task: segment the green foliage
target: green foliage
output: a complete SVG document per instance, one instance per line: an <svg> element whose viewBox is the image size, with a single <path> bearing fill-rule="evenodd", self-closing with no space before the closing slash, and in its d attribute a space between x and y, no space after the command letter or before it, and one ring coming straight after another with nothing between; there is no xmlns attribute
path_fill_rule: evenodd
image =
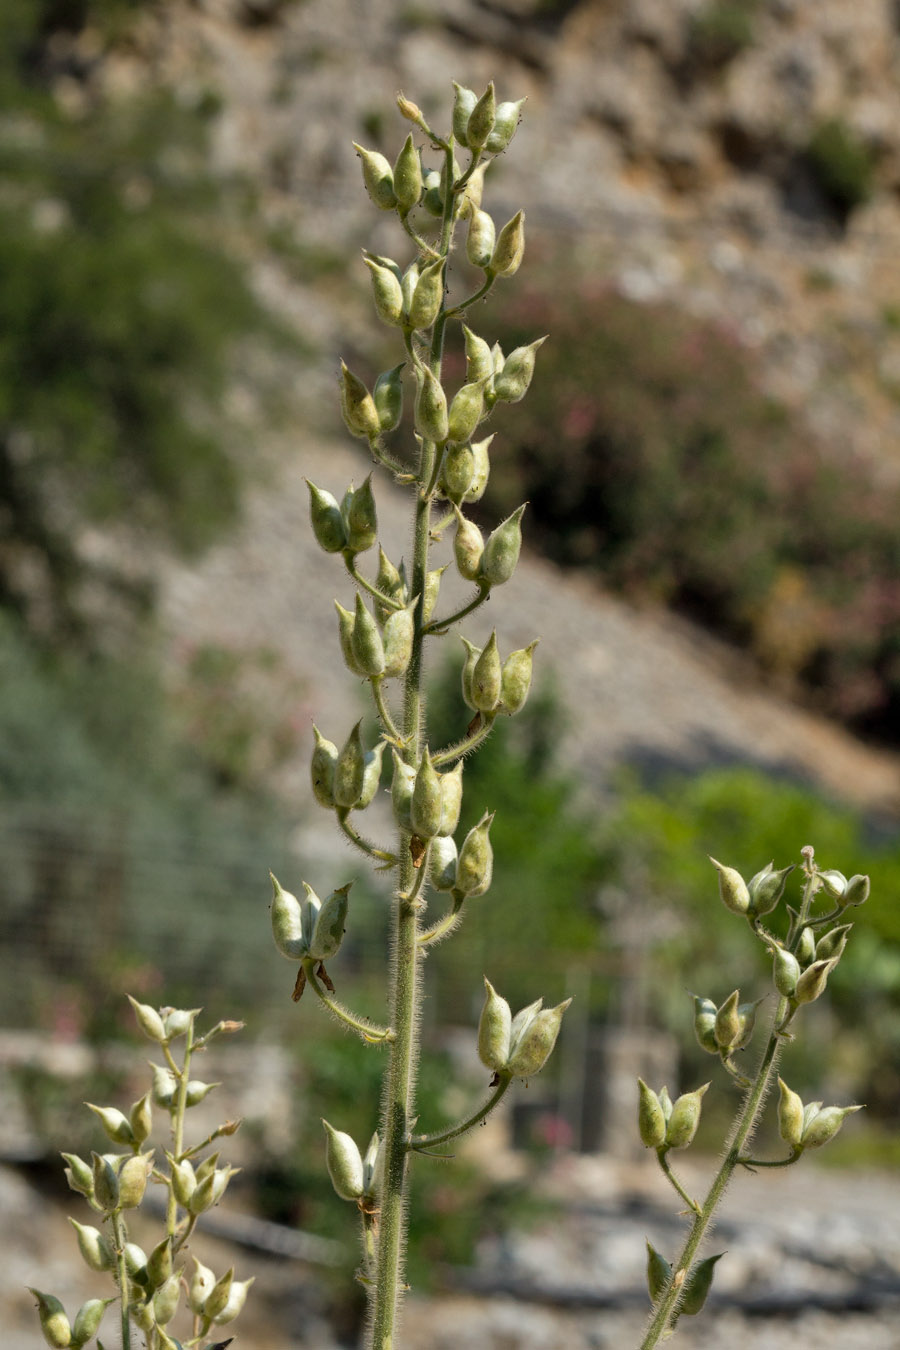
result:
<svg viewBox="0 0 900 1350"><path fill-rule="evenodd" d="M690 17L688 36L688 60L693 66L703 69L720 69L752 44L755 39L755 0L712 0Z"/></svg>
<svg viewBox="0 0 900 1350"><path fill-rule="evenodd" d="M669 304L636 304L607 289L578 287L557 275L553 287L510 304L497 334L509 346L536 331L550 333L528 401L509 409L503 430L506 453L495 455L486 501L490 512L507 510L525 498L543 549L562 564L598 568L607 583L629 594L669 604L750 648L764 668L786 683L804 682L825 709L862 729L895 739L900 722L900 603L894 581L900 569L899 495L856 461L829 458L780 404L761 392L750 357L727 328L685 315Z"/></svg>
<svg viewBox="0 0 900 1350"><path fill-rule="evenodd" d="M811 137L807 150L807 159L824 194L842 216L846 216L869 199L873 189L875 158L871 150L844 120L836 117L821 123Z"/></svg>

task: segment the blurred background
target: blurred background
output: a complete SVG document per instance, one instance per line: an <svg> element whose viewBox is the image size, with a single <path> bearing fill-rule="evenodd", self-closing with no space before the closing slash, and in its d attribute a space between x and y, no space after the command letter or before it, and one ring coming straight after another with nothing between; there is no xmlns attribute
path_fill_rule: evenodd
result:
<svg viewBox="0 0 900 1350"><path fill-rule="evenodd" d="M689 1089L716 1070L692 1040L689 989L722 1002L735 986L765 988L767 963L719 903L709 853L749 874L812 843L822 864L873 878L848 951L785 1065L800 1094L867 1103L815 1168L742 1182L724 1221L718 1301L684 1345L792 1345L799 1328L813 1343L892 1348L900 1342L900 1239L896 1233L900 1027L900 8L885 0L137 0L3 0L0 10L0 1147L8 1250L1 1298L13 1350L40 1343L24 1284L80 1288L57 1154L99 1146L82 1101L128 1102L142 1094L126 993L248 1023L214 1067L227 1084L220 1111L248 1117L225 1229L206 1239L259 1281L237 1335L244 1346L356 1346L364 1302L352 1279L356 1218L323 1181L320 1115L364 1143L376 1124L381 1059L290 998L294 974L270 943L267 868L293 890L354 882L349 935L333 972L342 999L382 1017L388 893L347 851L307 785L312 720L339 745L366 708L362 689L340 668L332 599L349 600L340 568L311 541L304 476L338 495L369 466L339 422L336 377L340 357L368 381L398 358L373 314L361 247L407 259L396 221L368 203L351 140L394 157L408 129L393 109L399 87L446 127L455 80L528 102L513 147L489 171L485 203L499 224L526 207L526 263L472 322L505 349L548 333L528 400L497 415L484 529L527 498L527 556L494 608L466 631L478 641L497 623L502 652L539 637L536 687L526 710L467 765L464 827L494 809L495 882L456 937L427 961L422 1127L453 1119L487 1087L472 1046L485 973L513 1005L575 996L555 1061L447 1167L415 1160L409 1345L609 1347L633 1343L643 1316L643 1236L675 1251L674 1198L634 1145L634 1076ZM436 740L455 738L467 722L454 643L429 673ZM378 499L383 543L396 562L408 543L404 502L387 484ZM707 1098L697 1152L716 1150L730 1107ZM370 807L369 833L389 835L385 804ZM448 379L462 378L462 351L450 346Z"/></svg>

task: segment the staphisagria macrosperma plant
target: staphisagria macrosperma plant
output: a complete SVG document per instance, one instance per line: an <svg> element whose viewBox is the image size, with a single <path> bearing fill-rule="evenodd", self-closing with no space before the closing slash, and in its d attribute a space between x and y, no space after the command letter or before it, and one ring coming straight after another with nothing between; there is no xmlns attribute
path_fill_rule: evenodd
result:
<svg viewBox="0 0 900 1350"><path fill-rule="evenodd" d="M58 1297L32 1288L45 1340L55 1350L79 1350L97 1337L107 1306L118 1301L121 1350L143 1345L149 1350L179 1350L221 1343L217 1329L234 1321L242 1310L252 1280L236 1281L233 1268L217 1273L192 1256L193 1269L187 1268L188 1244L200 1216L220 1200L235 1169L219 1163L218 1151L200 1157L217 1139L233 1135L241 1121L226 1121L197 1143L188 1143L185 1136L186 1113L219 1085L190 1077L193 1056L205 1049L215 1037L240 1030L241 1022L221 1021L203 1035L196 1035L195 1020L199 1010L157 1009L130 999L140 1030L159 1047L164 1063L151 1063L152 1085L126 1114L117 1108L89 1104L114 1151L92 1153L90 1162L74 1153L63 1153L69 1187L83 1197L97 1223L85 1224L71 1217L82 1259L92 1271L109 1274L116 1287L114 1296L87 1299L71 1322ZM165 1233L149 1253L129 1239L128 1216L141 1205L150 1182L166 1188ZM152 1131L154 1105L169 1116L171 1141L163 1164L156 1161L154 1149L145 1149ZM179 1316L189 1322L190 1330L175 1336Z"/></svg>

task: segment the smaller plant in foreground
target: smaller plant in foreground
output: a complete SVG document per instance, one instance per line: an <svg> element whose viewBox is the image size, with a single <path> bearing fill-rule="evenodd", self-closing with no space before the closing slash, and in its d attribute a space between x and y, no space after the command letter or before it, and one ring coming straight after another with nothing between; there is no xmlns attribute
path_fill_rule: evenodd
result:
<svg viewBox="0 0 900 1350"><path fill-rule="evenodd" d="M117 1108L87 1104L99 1121L114 1151L91 1153L91 1162L73 1153L63 1153L69 1187L83 1196L101 1226L71 1219L83 1260L92 1271L111 1275L117 1293L85 1301L71 1322L59 1298L33 1288L44 1338L54 1350L80 1350L97 1336L107 1306L119 1301L122 1350L131 1350L133 1329L141 1333L146 1350L181 1350L200 1345L221 1326L233 1322L243 1307L251 1280L235 1281L232 1267L219 1275L194 1257L192 1273L185 1269L186 1247L201 1214L220 1201L236 1168L219 1164L219 1152L206 1152L217 1139L235 1134L241 1121L226 1121L197 1143L185 1142L185 1114L218 1086L190 1077L192 1058L219 1035L238 1031L244 1023L222 1020L202 1036L195 1033L197 1010L157 1009L130 999L139 1027L161 1050L164 1063L151 1063L152 1085L126 1114ZM127 1214L140 1206L151 1179L167 1188L164 1235L148 1254L129 1238ZM156 1165L154 1149L145 1150L151 1131L154 1105L169 1115L172 1145L165 1152L165 1166ZM189 1336L179 1341L170 1331L185 1297L192 1324ZM180 1057L172 1051L175 1042L182 1043Z"/></svg>
<svg viewBox="0 0 900 1350"><path fill-rule="evenodd" d="M665 1086L656 1092L639 1078L638 1126L642 1143L655 1151L661 1169L687 1207L692 1223L681 1253L672 1264L648 1242L647 1282L655 1307L640 1350L648 1350L671 1333L680 1315L700 1313L711 1287L716 1265L725 1253L695 1259L717 1207L735 1170L792 1166L808 1150L821 1147L835 1137L847 1116L860 1106L824 1106L821 1100L805 1104L780 1076L776 1123L788 1156L772 1159L756 1158L749 1150L784 1044L795 1038L791 1026L800 1010L823 995L829 976L844 952L852 925L844 921L848 910L863 903L869 895L869 877L819 869L811 846L802 849L804 885L798 909L785 905L788 929L781 939L766 927L781 903L792 865L776 870L771 862L747 882L737 870L712 860L718 872L720 895L728 911L742 918L771 954L774 986L778 999L766 1044L753 1079L745 1077L733 1058L749 1044L754 1032L758 1010L765 998L743 1001L736 989L719 1005L709 997L694 995L694 1030L701 1048L716 1057L744 1095L729 1134L722 1162L702 1203L692 1197L670 1167L668 1153L690 1146L696 1133L708 1083L672 1101Z"/></svg>

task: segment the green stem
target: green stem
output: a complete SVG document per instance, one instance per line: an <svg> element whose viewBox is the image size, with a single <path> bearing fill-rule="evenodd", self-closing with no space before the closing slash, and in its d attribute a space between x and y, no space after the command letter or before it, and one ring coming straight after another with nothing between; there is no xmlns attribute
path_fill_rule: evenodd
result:
<svg viewBox="0 0 900 1350"><path fill-rule="evenodd" d="M172 1110L172 1120L171 1124L173 1141L172 1154L176 1161L181 1161L184 1145L184 1125L187 1106L187 1097L190 1063L193 1049L194 1019L193 1014L189 1020L181 1069L176 1069L178 1080L178 1087ZM167 1204L166 1225L168 1235L174 1244L177 1227L177 1202L173 1188L170 1184ZM167 1057L174 1068L174 1061L166 1046Z"/></svg>
<svg viewBox="0 0 900 1350"><path fill-rule="evenodd" d="M485 585L479 587L479 591L473 600L459 610L444 619L434 620L428 624L425 630L426 635L443 635L453 625L472 612L488 599L490 592L490 587Z"/></svg>
<svg viewBox="0 0 900 1350"><path fill-rule="evenodd" d="M378 848L363 838L349 822L346 816L339 810L337 817L340 828L347 838L358 848L368 856L391 866L395 866L399 860L396 855Z"/></svg>
<svg viewBox="0 0 900 1350"><path fill-rule="evenodd" d="M452 907L441 919L430 928L419 935L418 940L419 947L423 948L434 943L444 937L456 926L459 921L465 897L460 896L454 899Z"/></svg>
<svg viewBox="0 0 900 1350"><path fill-rule="evenodd" d="M688 1206L690 1210L699 1215L701 1210L699 1205L687 1192L672 1170L667 1158L667 1149L663 1147L657 1151L657 1157L660 1167L672 1186Z"/></svg>
<svg viewBox="0 0 900 1350"><path fill-rule="evenodd" d="M388 740L393 742L399 749L402 745L402 736L396 726L384 699L383 688L383 676L371 678L372 695L378 715Z"/></svg>
<svg viewBox="0 0 900 1350"><path fill-rule="evenodd" d="M447 318L456 317L461 317L470 306L488 294L496 279L494 273L486 273L485 281L479 289L447 311Z"/></svg>
<svg viewBox="0 0 900 1350"><path fill-rule="evenodd" d="M320 983L315 972L316 962L310 959L303 962L304 970L309 984L322 1002L336 1018L356 1032L368 1043L382 1043L394 1040L394 1034L390 1027L381 1027L373 1024L366 1018L357 1016L327 993Z"/></svg>
<svg viewBox="0 0 900 1350"><path fill-rule="evenodd" d="M381 592L375 585L370 583L359 571L346 552L344 555L345 563L348 572L355 582L381 604L393 610L398 611L404 608L403 603Z"/></svg>
<svg viewBox="0 0 900 1350"><path fill-rule="evenodd" d="M111 1215L116 1261L116 1277L120 1296L121 1334L122 1350L131 1350L131 1325L129 1311L128 1284L128 1275L125 1254L127 1235L121 1210L114 1210Z"/></svg>
<svg viewBox="0 0 900 1350"><path fill-rule="evenodd" d="M436 768L451 764L469 754L485 741L492 730L495 718L493 714L481 714L483 724L470 735L464 738L432 756L432 763Z"/></svg>
<svg viewBox="0 0 900 1350"><path fill-rule="evenodd" d="M738 1163L742 1166L749 1169L762 1168L781 1168L794 1164L802 1155L802 1148L793 1151L788 1158L777 1160L764 1160L743 1156L738 1159Z"/></svg>
<svg viewBox="0 0 900 1350"><path fill-rule="evenodd" d="M447 1142L467 1132L486 1118L506 1093L512 1081L511 1076L507 1074L502 1076L493 1093L474 1114L456 1125L435 1133L412 1136L407 1145L412 1152Z"/></svg>

